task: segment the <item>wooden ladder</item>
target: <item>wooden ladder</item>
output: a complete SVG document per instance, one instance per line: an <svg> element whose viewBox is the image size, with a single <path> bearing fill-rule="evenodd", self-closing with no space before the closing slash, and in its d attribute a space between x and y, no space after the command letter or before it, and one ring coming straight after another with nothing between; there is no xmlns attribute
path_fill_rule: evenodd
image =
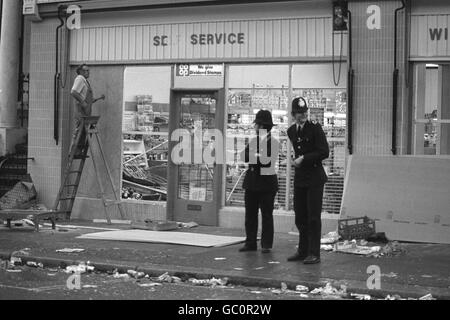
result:
<svg viewBox="0 0 450 320"><path fill-rule="evenodd" d="M63 182L60 188L53 207L53 212L60 214L65 212L66 219L70 219L70 217L77 193L83 170L89 150L100 191L100 195L102 199L107 222L111 225L111 217L106 207L117 204L122 218L125 219L125 213L118 195L118 192L114 185L110 169L105 158L97 126L100 117L97 116L81 117L80 128L72 144L66 169L64 173ZM98 169L99 169L92 147L94 139L96 141L101 159L106 169L111 187L114 194L115 200L108 200L105 196L105 192ZM73 166L74 163L78 165Z"/></svg>

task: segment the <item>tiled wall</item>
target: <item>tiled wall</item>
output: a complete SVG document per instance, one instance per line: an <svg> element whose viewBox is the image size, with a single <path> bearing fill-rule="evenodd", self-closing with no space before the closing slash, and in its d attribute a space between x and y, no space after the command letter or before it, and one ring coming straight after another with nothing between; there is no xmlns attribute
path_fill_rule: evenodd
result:
<svg viewBox="0 0 450 320"><path fill-rule="evenodd" d="M354 153L362 155L386 155L391 154L392 140L392 107L394 59L394 11L402 5L400 1L356 1L348 3L352 16L352 46L353 68L355 72L354 87L354 134ZM404 34L403 11L399 11L398 18L397 59L400 72L399 81L399 88L402 88L404 77ZM397 153L403 153L406 146L404 132L406 127L405 122L406 104L399 98L398 109ZM366 13L369 5L377 5L381 10L381 29L368 30L367 20L371 14ZM404 90L399 89L399 97L406 94Z"/></svg>
<svg viewBox="0 0 450 320"><path fill-rule="evenodd" d="M30 51L30 103L28 136L29 146L28 152L30 157L34 157L36 161L30 161L28 169L35 184L38 194L39 200L48 207L52 207L60 184L61 174L61 153L64 141L62 121L66 121L67 115L61 107L60 122L60 138L58 146L53 138L54 132L53 126L54 120L54 93L55 57L55 31L58 24L55 19L47 19L41 22L32 24Z"/></svg>

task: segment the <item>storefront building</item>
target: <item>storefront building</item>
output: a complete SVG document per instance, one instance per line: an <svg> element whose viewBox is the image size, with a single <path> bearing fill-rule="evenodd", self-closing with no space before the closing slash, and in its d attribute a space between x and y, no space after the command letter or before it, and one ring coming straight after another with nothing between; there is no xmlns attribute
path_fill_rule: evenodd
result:
<svg viewBox="0 0 450 320"><path fill-rule="evenodd" d="M255 2L226 4L222 1L158 1L149 6L145 1L97 1L67 2L81 7L81 28L60 28L60 38L57 45L55 38L60 21L57 16L57 4L37 0L37 6L41 20L31 23L29 153L36 159L28 166L42 201L51 206L60 184L73 126L73 102L69 95L77 64L87 63L91 71L90 82L96 95L106 94L106 100L95 105L94 113L101 116L99 128L115 183L131 220L159 219L164 220L195 221L201 224L242 228L244 219L242 180L245 167L235 156L251 133L254 116L259 109L271 109L280 139L280 156L277 165L280 188L275 204L276 228L281 231L295 230L292 207L292 170L283 162L291 153L286 131L292 120L290 116L290 101L297 96L304 96L309 102L311 119L323 124L330 146L330 157L324 163L329 178L324 195L324 228L335 226L339 215L354 215L353 201L345 193L355 187L348 163L369 160L374 156L384 156L383 161L395 161L405 155L436 154L447 165L445 112L430 125L425 118L413 118L412 101L434 92L423 88L417 81L445 81L446 65L437 63L448 59L448 45L437 46L440 56L434 57L427 48L428 61L421 56L422 42L413 40L422 35L414 30L423 20L420 16L421 3L409 3L403 10L401 1L348 1L350 31L333 29L333 1L311 1ZM206 164L201 160L193 164L175 164L170 156L176 147L176 139L171 139L173 131L181 128L195 130L218 129L223 135L226 163ZM71 217L84 219L105 218L92 165L88 161ZM55 55L59 59L58 104L54 104ZM430 143L439 130L440 143L434 152ZM398 83L395 96L392 83L394 69L398 70ZM430 62L438 65L437 73L423 71ZM436 35L447 41L446 24ZM59 110L56 126L49 126L55 119L55 110ZM422 89L414 90L408 81L413 81ZM111 206L113 216L119 218L119 213ZM393 95L398 106L393 114ZM429 157L426 161L438 161Z"/></svg>

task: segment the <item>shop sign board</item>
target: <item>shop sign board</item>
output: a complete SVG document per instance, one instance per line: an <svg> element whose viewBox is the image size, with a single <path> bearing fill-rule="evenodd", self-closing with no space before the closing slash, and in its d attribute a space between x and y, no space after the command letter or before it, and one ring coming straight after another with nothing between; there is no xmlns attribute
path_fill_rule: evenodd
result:
<svg viewBox="0 0 450 320"><path fill-rule="evenodd" d="M206 76L218 76L222 77L224 68L223 64L178 64L176 67L176 75L180 77L185 77Z"/></svg>

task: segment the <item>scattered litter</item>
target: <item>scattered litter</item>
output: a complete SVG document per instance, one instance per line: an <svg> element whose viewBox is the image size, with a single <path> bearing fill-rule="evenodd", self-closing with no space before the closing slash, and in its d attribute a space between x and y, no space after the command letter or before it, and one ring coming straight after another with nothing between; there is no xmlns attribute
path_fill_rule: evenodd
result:
<svg viewBox="0 0 450 320"><path fill-rule="evenodd" d="M150 283L137 284L141 287L149 287L162 286L162 284L161 283L152 282Z"/></svg>
<svg viewBox="0 0 450 320"><path fill-rule="evenodd" d="M310 297L306 294L300 294L300 297L303 298L308 298Z"/></svg>
<svg viewBox="0 0 450 320"><path fill-rule="evenodd" d="M309 292L309 288L305 286L301 285L297 285L296 287L296 291L303 293L305 293Z"/></svg>
<svg viewBox="0 0 450 320"><path fill-rule="evenodd" d="M19 269L18 269L8 269L5 271L12 273L19 273L23 271Z"/></svg>
<svg viewBox="0 0 450 320"><path fill-rule="evenodd" d="M391 297L391 295L387 295L385 299L386 300L406 300L406 299L400 298L402 297L396 294L392 295Z"/></svg>
<svg viewBox="0 0 450 320"><path fill-rule="evenodd" d="M66 248L62 249L56 250L56 252L63 253L79 253L85 251L85 249L81 249L73 248L74 249L69 248Z"/></svg>
<svg viewBox="0 0 450 320"><path fill-rule="evenodd" d="M131 277L126 273L122 273L122 274L118 272L114 273L113 277L117 279L119 278L122 279L128 279Z"/></svg>
<svg viewBox="0 0 450 320"><path fill-rule="evenodd" d="M133 270L129 270L128 269L127 274L136 279L140 279L145 277L145 273L144 272L140 272Z"/></svg>
<svg viewBox="0 0 450 320"><path fill-rule="evenodd" d="M219 287L224 287L226 286L228 282L228 278L218 279L214 278L208 279L198 279L192 278L188 279L188 282L193 284L196 285L201 285L206 286L211 285L212 287L221 286Z"/></svg>
<svg viewBox="0 0 450 320"><path fill-rule="evenodd" d="M262 294L262 291L250 291L251 293L258 294Z"/></svg>
<svg viewBox="0 0 450 320"><path fill-rule="evenodd" d="M378 247L381 249L377 252L375 252L369 255L369 256L378 258L382 256L390 257L405 254L406 250L396 241L392 241L394 242L389 242L389 243L382 247Z"/></svg>
<svg viewBox="0 0 450 320"><path fill-rule="evenodd" d="M279 289L274 289L270 291L274 294L280 294L283 292Z"/></svg>
<svg viewBox="0 0 450 320"><path fill-rule="evenodd" d="M340 237L337 231L331 231L333 232L329 232L328 234L321 238L321 244L333 244L339 240L340 238Z"/></svg>
<svg viewBox="0 0 450 320"><path fill-rule="evenodd" d="M258 267L254 268L254 270L261 270L265 268L263 267Z"/></svg>
<svg viewBox="0 0 450 320"><path fill-rule="evenodd" d="M178 226L182 228L193 228L198 226L198 223L194 222L191 222L187 223L179 223Z"/></svg>
<svg viewBox="0 0 450 320"><path fill-rule="evenodd" d="M44 267L42 263L38 263L33 261L28 261L26 264L27 266L32 267L38 268L42 268Z"/></svg>
<svg viewBox="0 0 450 320"><path fill-rule="evenodd" d="M421 277L426 278L432 278L432 276L430 275L421 275Z"/></svg>
<svg viewBox="0 0 450 320"><path fill-rule="evenodd" d="M420 297L419 300L435 300L437 299L433 298L432 294L427 294L427 295Z"/></svg>
<svg viewBox="0 0 450 320"><path fill-rule="evenodd" d="M280 264L280 262L278 261L269 261L268 264Z"/></svg>
<svg viewBox="0 0 450 320"><path fill-rule="evenodd" d="M389 278L393 278L397 277L397 274L393 272L391 272L387 274L381 274L381 276L387 277Z"/></svg>
<svg viewBox="0 0 450 320"><path fill-rule="evenodd" d="M95 270L94 266L90 266L88 261L88 263L87 264L83 263L78 264L80 265L75 265L67 266L65 270L66 273L78 273L83 274L81 273L91 272Z"/></svg>
<svg viewBox="0 0 450 320"><path fill-rule="evenodd" d="M173 283L178 283L182 282L181 278L174 276L170 276L167 272L157 277L155 277L150 278L154 281L164 282Z"/></svg>
<svg viewBox="0 0 450 320"><path fill-rule="evenodd" d="M281 285L281 289L282 291L286 291L288 288L286 283L282 282Z"/></svg>
<svg viewBox="0 0 450 320"><path fill-rule="evenodd" d="M321 250L330 251L334 250L333 249L333 246L331 245L326 245L322 244L320 247Z"/></svg>
<svg viewBox="0 0 450 320"><path fill-rule="evenodd" d="M380 252L381 248L380 246L366 246L358 245L358 242L355 240L350 241L346 240L343 242L339 242L335 244L334 251L339 252L352 254L363 255L369 255L374 254Z"/></svg>
<svg viewBox="0 0 450 320"><path fill-rule="evenodd" d="M371 296L366 294L361 294L351 293L351 297L354 297L355 299L362 300L371 300Z"/></svg>
<svg viewBox="0 0 450 320"><path fill-rule="evenodd" d="M13 266L18 265L22 265L22 261L21 258L17 257L11 256L10 260L10 264Z"/></svg>
<svg viewBox="0 0 450 320"><path fill-rule="evenodd" d="M56 273L47 273L48 276L56 276Z"/></svg>
<svg viewBox="0 0 450 320"><path fill-rule="evenodd" d="M329 296L333 295L338 296L342 296L347 295L347 289L345 285L341 285L341 288L339 289L335 288L330 284L332 283L328 283L324 286L326 287L321 287L313 289L310 293L310 294L317 295L325 295Z"/></svg>
<svg viewBox="0 0 450 320"><path fill-rule="evenodd" d="M218 257L214 259L217 261L220 261L225 260L228 258L222 257Z"/></svg>
<svg viewBox="0 0 450 320"><path fill-rule="evenodd" d="M96 288L99 286L95 285L83 285L82 288Z"/></svg>
<svg viewBox="0 0 450 320"><path fill-rule="evenodd" d="M241 271L245 269L242 268L233 268L234 270Z"/></svg>

